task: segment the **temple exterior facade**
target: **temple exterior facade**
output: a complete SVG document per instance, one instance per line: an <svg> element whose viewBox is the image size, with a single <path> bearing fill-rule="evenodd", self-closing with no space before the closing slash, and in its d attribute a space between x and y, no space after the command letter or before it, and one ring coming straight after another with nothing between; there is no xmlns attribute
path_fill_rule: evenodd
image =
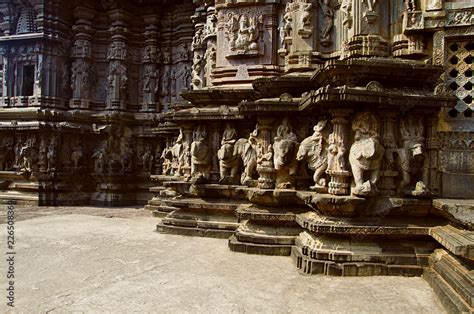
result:
<svg viewBox="0 0 474 314"><path fill-rule="evenodd" d="M0 199L29 204L48 205L92 205L119 206L141 204L161 218L157 228L160 232L228 238L230 250L255 254L290 255L301 273L350 276L379 275L425 276L450 312L473 311L474 208L474 127L473 112L474 4L470 0L181 0L169 1L73 0L12 0L0 2Z"/></svg>

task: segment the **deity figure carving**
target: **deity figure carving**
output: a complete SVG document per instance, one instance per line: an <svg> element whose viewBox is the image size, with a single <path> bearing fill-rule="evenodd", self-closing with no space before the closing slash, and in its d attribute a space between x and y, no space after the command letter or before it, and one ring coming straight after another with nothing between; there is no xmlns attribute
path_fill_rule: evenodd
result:
<svg viewBox="0 0 474 314"><path fill-rule="evenodd" d="M195 54L192 69L192 74L191 87L194 91L202 87L202 82L201 75L203 68L203 61L204 61L201 55L197 54Z"/></svg>
<svg viewBox="0 0 474 314"><path fill-rule="evenodd" d="M73 162L73 171L77 171L79 168L79 166L82 161L83 155L83 151L82 146L80 141L79 140L75 143L77 144L72 148L71 158Z"/></svg>
<svg viewBox="0 0 474 314"><path fill-rule="evenodd" d="M363 2L365 2L367 6L369 12L373 12L375 11L374 9L377 2L377 0L363 0Z"/></svg>
<svg viewBox="0 0 474 314"><path fill-rule="evenodd" d="M308 2L301 2L301 9L303 13L302 12L301 19L302 23L304 27L308 27L311 26L311 21L312 13L311 11L313 6L311 2L310 1Z"/></svg>
<svg viewBox="0 0 474 314"><path fill-rule="evenodd" d="M99 147L95 149L92 155L92 159L94 159L94 169L95 173L99 174L103 174L105 171L106 167L107 151L107 147L108 145L107 140L103 140Z"/></svg>
<svg viewBox="0 0 474 314"><path fill-rule="evenodd" d="M290 10L291 6L290 8L291 3L292 2L288 1L285 7L285 12L283 16L284 22L283 31L284 29L284 38L291 38L292 34L292 27L293 19Z"/></svg>
<svg viewBox="0 0 474 314"><path fill-rule="evenodd" d="M19 155L20 157L21 162L20 169L23 171L29 172L33 172L37 170L38 150L35 146L36 142L35 138L33 137L29 137L21 147Z"/></svg>
<svg viewBox="0 0 474 314"><path fill-rule="evenodd" d="M121 94L126 90L128 81L127 70L125 66L120 63L114 62L110 64L109 74L107 79L108 85L107 83L108 89L108 100L121 100Z"/></svg>
<svg viewBox="0 0 474 314"><path fill-rule="evenodd" d="M282 122L277 129L277 135L274 139L273 149L274 153L273 157L273 161L276 172L276 183L275 185L277 189L284 189L295 188L298 165L296 158L297 157L298 145L297 136L292 132L292 128L287 118L284 118Z"/></svg>
<svg viewBox="0 0 474 314"><path fill-rule="evenodd" d="M48 144L46 139L47 138L43 136L41 139L39 147L38 157L38 161L39 171L44 172L48 171L47 170L48 162L47 153L48 155Z"/></svg>
<svg viewBox="0 0 474 314"><path fill-rule="evenodd" d="M211 165L211 153L210 148L207 142L207 133L206 128L204 124L200 124L197 128L193 134L193 141L191 145L190 151L191 159L191 175L194 183L199 183L206 179L208 179L210 175Z"/></svg>
<svg viewBox="0 0 474 314"><path fill-rule="evenodd" d="M202 28L200 28L196 30L194 35L193 38L191 48L192 46L192 50L195 50L199 48L203 43L203 37L204 33Z"/></svg>
<svg viewBox="0 0 474 314"><path fill-rule="evenodd" d="M204 33L206 37L208 36L212 36L216 34L216 26L217 18L215 13L211 13L210 15L208 10L208 14L206 18L205 31Z"/></svg>
<svg viewBox="0 0 474 314"><path fill-rule="evenodd" d="M239 161L239 156L235 152L234 146L237 141L237 132L234 127L229 124L225 128L222 138L221 142L221 146L217 153L219 161L220 173L220 179L219 183L224 184L235 184L238 179L238 173L240 164Z"/></svg>
<svg viewBox="0 0 474 314"><path fill-rule="evenodd" d="M153 157L152 150L150 145L146 145L145 149L141 157L141 161L142 169L143 172L147 172L151 173L152 168L153 164Z"/></svg>
<svg viewBox="0 0 474 314"><path fill-rule="evenodd" d="M325 173L328 167L328 143L326 138L324 138L323 131L327 124L327 120L321 120L313 128L314 133L310 136L303 140L300 144L297 155L297 161L306 161L309 169L314 171L313 179L315 184L311 189L319 192L323 192L327 185L327 182L325 177Z"/></svg>
<svg viewBox="0 0 474 314"><path fill-rule="evenodd" d="M331 43L331 34L334 24L334 11L330 4L330 0L319 0L319 2L321 9L323 13L323 23L322 25L320 39L321 37L321 44L324 46L329 46Z"/></svg>
<svg viewBox="0 0 474 314"><path fill-rule="evenodd" d="M189 159L188 161L189 153L189 147L184 138L182 131L181 129L178 137L174 145L170 148L171 156L171 169L170 173L176 177L180 176L184 174L184 168L189 166ZM168 156L169 152L164 156Z"/></svg>
<svg viewBox="0 0 474 314"><path fill-rule="evenodd" d="M162 165L162 168L161 173L164 175L172 175L172 162L173 158L171 148L167 147L165 147L161 153L160 157Z"/></svg>
<svg viewBox="0 0 474 314"><path fill-rule="evenodd" d="M11 170L14 166L15 159L14 142L13 138L9 136L3 138L0 149L0 164L1 170L6 171Z"/></svg>
<svg viewBox="0 0 474 314"><path fill-rule="evenodd" d="M130 172L132 169L133 157L133 153L134 153L129 141L129 138L123 136L120 139L119 145L120 149L118 157L121 166L120 171L121 173Z"/></svg>
<svg viewBox="0 0 474 314"><path fill-rule="evenodd" d="M228 36L230 50L239 53L245 54L249 51L252 55L258 53L259 48L258 45L258 41L263 23L263 15L251 16L247 13L238 14L232 13L228 13L225 24Z"/></svg>
<svg viewBox="0 0 474 314"><path fill-rule="evenodd" d="M344 15L344 19L343 23L347 25L348 28L351 28L352 24L352 0L342 0L341 6L340 9L341 11Z"/></svg>
<svg viewBox="0 0 474 314"><path fill-rule="evenodd" d="M56 163L58 152L57 154L58 141L56 137L52 137L50 143L48 147L47 156L47 170L48 172L52 172L56 170Z"/></svg>
<svg viewBox="0 0 474 314"><path fill-rule="evenodd" d="M350 148L349 159L355 183L353 194L360 196L367 196L376 193L376 187L379 177L381 165L385 150L379 141L379 137L378 133L379 125L376 117L370 112L358 113L352 122L352 130L355 132L354 137L354 142Z"/></svg>
<svg viewBox="0 0 474 314"><path fill-rule="evenodd" d="M425 165L425 157L426 153L425 148L425 141L423 120L413 115L409 115L401 119L401 127L400 131L402 143L402 147L397 151L399 162L399 169L402 175L402 180L399 188L402 193L410 195L419 196L427 195L430 193L427 187L427 183L425 178L427 173L427 168Z"/></svg>

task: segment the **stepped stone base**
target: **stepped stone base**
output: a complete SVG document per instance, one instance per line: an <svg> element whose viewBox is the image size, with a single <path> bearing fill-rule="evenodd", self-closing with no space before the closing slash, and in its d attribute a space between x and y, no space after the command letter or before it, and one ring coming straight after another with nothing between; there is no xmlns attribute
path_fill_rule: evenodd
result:
<svg viewBox="0 0 474 314"><path fill-rule="evenodd" d="M439 249L429 258L430 268L425 269L423 276L431 286L448 312L453 313L474 313L474 263L471 261L459 259L443 249Z"/></svg>
<svg viewBox="0 0 474 314"><path fill-rule="evenodd" d="M306 274L319 274L339 276L364 276L387 275L420 276L424 267L428 266L428 259L430 255L437 247L435 243L420 241L374 240L368 240L353 238L345 238L329 236L318 236L305 231L296 240L296 244L292 249L291 255L296 266L299 271Z"/></svg>

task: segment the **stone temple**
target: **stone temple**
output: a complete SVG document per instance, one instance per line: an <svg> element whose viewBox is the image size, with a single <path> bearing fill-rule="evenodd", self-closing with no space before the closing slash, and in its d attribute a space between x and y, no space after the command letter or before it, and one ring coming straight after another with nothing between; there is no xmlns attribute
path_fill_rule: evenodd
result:
<svg viewBox="0 0 474 314"><path fill-rule="evenodd" d="M0 200L35 205L88 205L121 206L142 204L157 216L158 232L226 238L230 250L250 254L289 255L300 273L340 276L394 275L425 276L449 312L471 312L474 304L474 125L473 112L474 2L470 0L125 0L8 0L0 2Z"/></svg>

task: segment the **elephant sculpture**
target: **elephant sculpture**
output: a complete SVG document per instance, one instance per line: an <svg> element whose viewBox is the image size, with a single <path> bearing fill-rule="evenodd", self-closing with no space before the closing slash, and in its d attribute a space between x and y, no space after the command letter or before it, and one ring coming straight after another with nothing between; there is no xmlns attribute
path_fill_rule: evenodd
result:
<svg viewBox="0 0 474 314"><path fill-rule="evenodd" d="M277 130L277 135L275 138L273 146L273 162L276 173L276 178L275 187L278 189L288 189L295 188L296 182L296 176L298 168L298 163L296 159L298 148L298 143L296 135L293 132L287 118L285 118Z"/></svg>

